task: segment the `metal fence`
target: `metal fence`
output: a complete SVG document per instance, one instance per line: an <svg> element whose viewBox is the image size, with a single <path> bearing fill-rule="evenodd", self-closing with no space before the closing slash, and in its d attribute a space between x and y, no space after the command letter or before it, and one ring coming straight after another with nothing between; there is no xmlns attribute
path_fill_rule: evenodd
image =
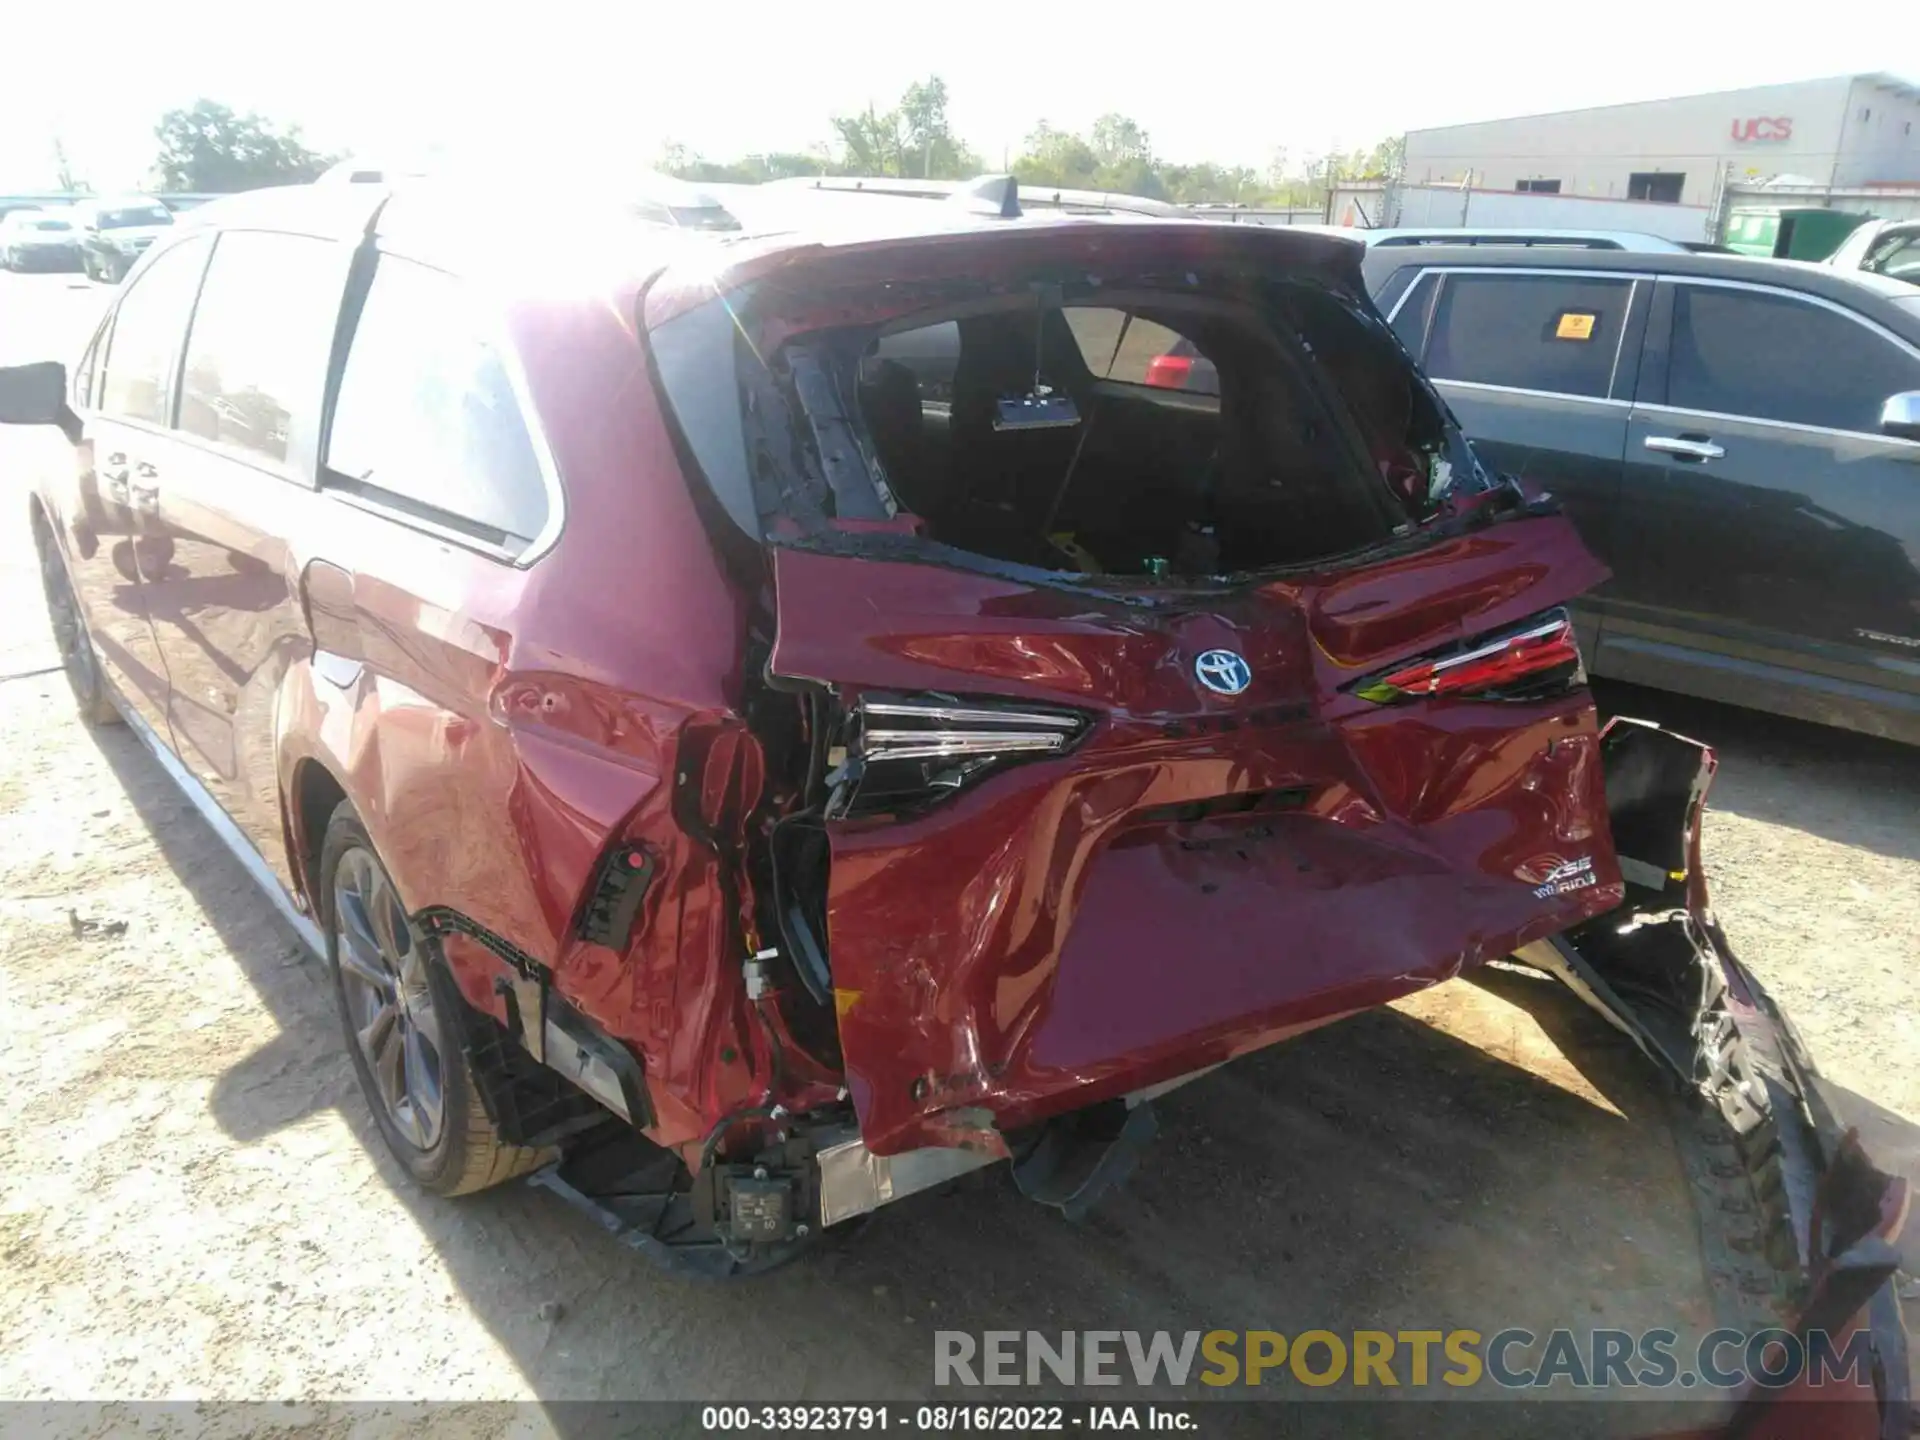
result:
<svg viewBox="0 0 1920 1440"><path fill-rule="evenodd" d="M1325 223L1325 214L1321 207L1262 207L1231 204L1202 204L1184 206L1194 218L1212 221L1267 226L1319 225Z"/></svg>
<svg viewBox="0 0 1920 1440"><path fill-rule="evenodd" d="M1732 211L1830 209L1889 219L1920 218L1920 184L1849 187L1776 185L1726 180L1717 187L1713 204L1706 206L1472 188L1460 185L1393 185L1376 182L1349 182L1335 188L1328 214L1334 225L1361 228L1461 228L1469 226L1623 231L1654 235L1677 241L1724 243Z"/></svg>
<svg viewBox="0 0 1920 1440"><path fill-rule="evenodd" d="M1482 227L1634 232L1687 243L1710 239L1711 215L1710 207L1568 195L1481 189L1458 185L1388 185L1381 182L1349 182L1335 188L1329 214L1334 225L1362 228L1445 228Z"/></svg>
<svg viewBox="0 0 1920 1440"><path fill-rule="evenodd" d="M1854 187L1796 186L1732 183L1727 188L1727 208L1788 210L1795 209L1834 209L1885 219L1920 219L1920 184Z"/></svg>

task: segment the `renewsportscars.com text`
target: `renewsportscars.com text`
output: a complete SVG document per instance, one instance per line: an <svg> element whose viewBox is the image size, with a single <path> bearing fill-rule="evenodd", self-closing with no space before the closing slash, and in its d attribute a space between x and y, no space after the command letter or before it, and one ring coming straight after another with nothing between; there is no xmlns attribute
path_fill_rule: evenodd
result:
<svg viewBox="0 0 1920 1440"><path fill-rule="evenodd" d="M1818 1330L1805 1340L1785 1329L1714 1329L1688 1348L1673 1330L1555 1329L1544 1335L1510 1327L1487 1335L1475 1330L1309 1330L1290 1335L1272 1331L935 1331L933 1380L937 1386L1193 1386L1420 1387L1436 1384L1457 1388L1491 1385L1506 1389L1706 1388L1731 1391L1752 1382L1771 1389L1796 1383L1869 1385L1872 1373L1871 1337L1863 1330L1837 1340Z"/></svg>

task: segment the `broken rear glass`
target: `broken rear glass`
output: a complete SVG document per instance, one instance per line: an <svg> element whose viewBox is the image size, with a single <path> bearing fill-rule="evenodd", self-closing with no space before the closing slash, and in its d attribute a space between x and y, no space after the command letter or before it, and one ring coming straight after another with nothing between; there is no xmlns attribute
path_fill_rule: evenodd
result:
<svg viewBox="0 0 1920 1440"><path fill-rule="evenodd" d="M806 287L798 277L761 283L668 319L650 333L661 382L692 452L735 524L778 540L878 522L896 551L910 541L1064 576L1215 577L1293 566L1365 550L1405 532L1428 514L1438 485L1463 452L1432 395L1387 330L1321 277L1239 273L1066 278L1034 273L932 284Z"/></svg>

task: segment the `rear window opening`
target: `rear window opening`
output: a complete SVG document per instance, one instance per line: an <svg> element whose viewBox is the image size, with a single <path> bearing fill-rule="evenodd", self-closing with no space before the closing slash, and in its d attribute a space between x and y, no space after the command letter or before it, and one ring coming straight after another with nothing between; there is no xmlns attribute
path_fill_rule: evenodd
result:
<svg viewBox="0 0 1920 1440"><path fill-rule="evenodd" d="M1334 289L1312 280L1185 275L1179 283L1087 283L1079 288L1029 276L994 285L948 286L945 305L906 309L896 287L804 294L795 285L709 303L658 325L651 335L659 377L700 468L737 525L779 542L825 531L885 531L895 551L912 540L1065 577L1217 578L1311 563L1380 545L1421 520L1462 452L1429 391L1389 333Z"/></svg>

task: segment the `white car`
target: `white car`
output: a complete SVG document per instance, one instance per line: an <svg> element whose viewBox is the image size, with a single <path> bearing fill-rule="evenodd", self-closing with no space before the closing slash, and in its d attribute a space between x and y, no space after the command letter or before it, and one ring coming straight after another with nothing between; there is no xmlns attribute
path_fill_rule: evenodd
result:
<svg viewBox="0 0 1920 1440"><path fill-rule="evenodd" d="M71 218L62 212L30 209L10 211L0 221L0 268L10 271L33 270L73 270L79 268L81 259L78 233Z"/></svg>
<svg viewBox="0 0 1920 1440"><path fill-rule="evenodd" d="M1825 263L1838 268L1865 271L1920 284L1920 219L1881 219L1869 221L1855 229Z"/></svg>

